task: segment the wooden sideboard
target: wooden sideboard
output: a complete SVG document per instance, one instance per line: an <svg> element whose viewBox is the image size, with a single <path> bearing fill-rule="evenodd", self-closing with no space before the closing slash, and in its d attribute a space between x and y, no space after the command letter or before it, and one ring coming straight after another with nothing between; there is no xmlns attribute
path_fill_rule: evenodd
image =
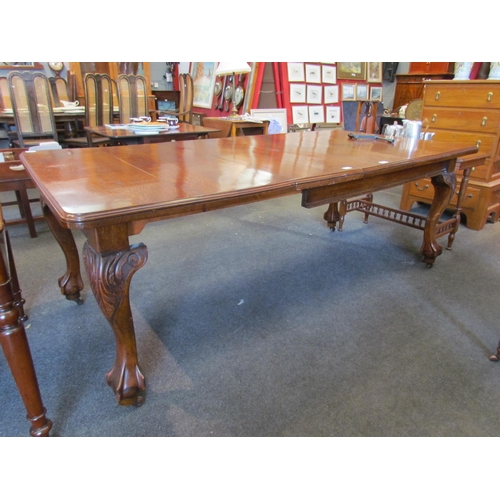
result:
<svg viewBox="0 0 500 500"><path fill-rule="evenodd" d="M500 83L484 80L463 81L458 80L446 81L426 81L423 99L423 111L422 118L425 124L428 119L430 132L435 132L434 141L444 141L469 145L478 145L479 149L478 154L488 154L489 156L484 165L475 168L471 173L461 213L465 215L467 228L481 231L487 220L496 222L500 215L500 153L499 149L500 127ZM400 208L408 211L415 202L430 203L433 198L433 188L429 178L404 185ZM456 201L455 197L450 201L450 210Z"/></svg>
<svg viewBox="0 0 500 500"><path fill-rule="evenodd" d="M394 98L393 109L396 109L411 102L413 100L422 98L425 85L428 80L435 80L452 79L454 75L451 73L416 73L400 74L396 75L396 85Z"/></svg>

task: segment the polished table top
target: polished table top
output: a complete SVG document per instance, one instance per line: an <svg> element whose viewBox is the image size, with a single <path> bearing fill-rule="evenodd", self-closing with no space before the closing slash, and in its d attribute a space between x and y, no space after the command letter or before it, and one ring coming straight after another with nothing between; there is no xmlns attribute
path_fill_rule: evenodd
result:
<svg viewBox="0 0 500 500"><path fill-rule="evenodd" d="M20 157L48 203L62 224L73 229L112 223L117 217L122 221L168 215L182 207L187 211L198 209L205 202L258 194L260 199L294 193L310 187L325 186L363 179L369 186L369 180L382 172L388 175L392 172L417 170L414 175L419 175L426 165L477 152L476 147L433 141L419 141L418 146L405 140L393 145L383 141L357 140L348 139L347 132L340 130L217 139L143 145L125 148L119 147L72 149L26 153ZM368 186L374 191L384 187Z"/></svg>

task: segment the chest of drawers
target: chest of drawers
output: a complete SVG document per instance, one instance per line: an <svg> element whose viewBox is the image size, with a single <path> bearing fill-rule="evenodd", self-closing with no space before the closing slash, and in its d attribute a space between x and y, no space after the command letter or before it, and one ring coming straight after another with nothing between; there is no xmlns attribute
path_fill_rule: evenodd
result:
<svg viewBox="0 0 500 500"><path fill-rule="evenodd" d="M428 123L430 132L435 132L433 140L475 145L479 148L478 153L490 155L484 165L475 168L471 174L465 199L463 210L468 228L479 230L483 228L487 220L496 222L500 215L500 153L499 149L500 131L500 82L486 80L464 81L451 80L453 81L426 81L424 92L422 118L424 126ZM432 186L427 178L404 186L400 208L408 211L415 202L430 203L433 197Z"/></svg>

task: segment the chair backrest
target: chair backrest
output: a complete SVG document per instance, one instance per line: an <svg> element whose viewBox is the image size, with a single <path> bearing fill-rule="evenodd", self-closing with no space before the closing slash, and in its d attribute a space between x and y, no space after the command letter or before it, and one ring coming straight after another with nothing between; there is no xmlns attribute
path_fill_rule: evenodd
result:
<svg viewBox="0 0 500 500"><path fill-rule="evenodd" d="M52 106L49 81L43 73L26 71L22 72L13 71L8 74L9 91L13 109L15 123L20 147L25 147L24 140L34 138L51 138L57 142L58 138L55 123Z"/></svg>
<svg viewBox="0 0 500 500"><path fill-rule="evenodd" d="M190 74L179 74L179 88L180 92L179 109L179 116L178 114L179 121L187 122L188 123L192 123L193 107L193 82L192 78Z"/></svg>
<svg viewBox="0 0 500 500"><path fill-rule="evenodd" d="M130 118L135 118L143 116L148 116L148 103L147 86L145 78L140 75L119 75L117 84L120 103L120 123L129 123Z"/></svg>
<svg viewBox="0 0 500 500"><path fill-rule="evenodd" d="M54 106L58 107L62 106L61 100L70 101L68 86L66 80L61 77L50 77L49 79L54 105Z"/></svg>
<svg viewBox="0 0 500 500"><path fill-rule="evenodd" d="M85 75L85 94L86 116L86 122L88 126L100 126L113 123L113 91L111 78L106 74L95 74L89 73Z"/></svg>
<svg viewBox="0 0 500 500"><path fill-rule="evenodd" d="M11 109L12 107L9 90L8 82L7 77L0 77L0 110L7 109Z"/></svg>

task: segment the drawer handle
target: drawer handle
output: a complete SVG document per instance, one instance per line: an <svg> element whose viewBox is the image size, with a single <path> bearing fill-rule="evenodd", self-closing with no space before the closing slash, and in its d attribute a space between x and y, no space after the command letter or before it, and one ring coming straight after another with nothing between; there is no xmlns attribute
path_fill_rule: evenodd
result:
<svg viewBox="0 0 500 500"><path fill-rule="evenodd" d="M481 144L481 140L478 140L476 143L476 147L479 148Z"/></svg>
<svg viewBox="0 0 500 500"><path fill-rule="evenodd" d="M419 191L423 191L429 188L430 187L429 184L424 184L426 185L422 188L420 188L418 182L415 182L414 184Z"/></svg>
<svg viewBox="0 0 500 500"><path fill-rule="evenodd" d="M434 123L437 119L437 114L433 114L432 117L431 121Z"/></svg>
<svg viewBox="0 0 500 500"><path fill-rule="evenodd" d="M440 96L440 91L439 91L436 93L435 100L439 100Z"/></svg>
<svg viewBox="0 0 500 500"><path fill-rule="evenodd" d="M487 117L483 117L481 124L481 126L485 126L487 121Z"/></svg>
<svg viewBox="0 0 500 500"><path fill-rule="evenodd" d="M489 92L487 95L487 102L491 102L493 96L493 92Z"/></svg>

